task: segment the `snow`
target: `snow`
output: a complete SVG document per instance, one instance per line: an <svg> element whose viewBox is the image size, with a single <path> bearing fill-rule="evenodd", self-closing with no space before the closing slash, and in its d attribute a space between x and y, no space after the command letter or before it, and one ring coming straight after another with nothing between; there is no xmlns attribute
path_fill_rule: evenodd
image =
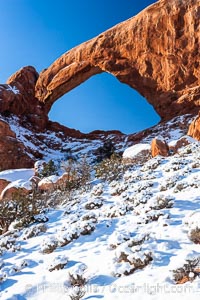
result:
<svg viewBox="0 0 200 300"><path fill-rule="evenodd" d="M12 92L17 95L18 94L20 93L18 89L14 86L8 85L8 86L7 90Z"/></svg>
<svg viewBox="0 0 200 300"><path fill-rule="evenodd" d="M2 171L0 173L0 179L2 179L6 180L10 182L17 181L19 180L19 183L23 178L23 182L28 181L34 174L34 170L32 169L12 169L8 170Z"/></svg>
<svg viewBox="0 0 200 300"><path fill-rule="evenodd" d="M46 211L47 223L31 224L27 228L17 229L10 225L11 231L5 235L0 236L0 295L2 300L40 300L53 299L58 300L69 299L69 295L80 293L80 287L72 285L72 276L76 281L81 278L87 282L81 287L82 295L80 299L129 300L157 300L161 299L168 300L172 298L178 300L199 299L200 291L200 277L191 270L188 275L191 281L182 284L176 285L173 278L173 270L182 267L188 259L200 257L200 246L190 241L189 234L192 229L200 228L200 143L191 140L191 144L180 149L178 153L172 156L151 158L141 166L134 163L133 168L127 171L122 179L109 183L94 179L91 190L84 192L79 192L71 199L58 206L50 208ZM33 169L0 171L0 178L26 183L34 173ZM84 146L88 149L94 149L99 146L100 142L82 144L78 141L72 141L71 146L76 151L86 151ZM129 152L134 155L144 149L149 151L150 140L148 136L143 144L138 145ZM181 136L181 132L174 129L168 135L168 142L176 140ZM52 158L56 155L56 151L48 154ZM144 266L134 271L138 263ZM56 175L50 180L57 180ZM147 257L153 258L148 262ZM47 198L51 197L50 193Z"/></svg>
<svg viewBox="0 0 200 300"><path fill-rule="evenodd" d="M150 151L151 147L150 144L138 144L134 145L126 149L123 154L123 158L133 158L143 151Z"/></svg>

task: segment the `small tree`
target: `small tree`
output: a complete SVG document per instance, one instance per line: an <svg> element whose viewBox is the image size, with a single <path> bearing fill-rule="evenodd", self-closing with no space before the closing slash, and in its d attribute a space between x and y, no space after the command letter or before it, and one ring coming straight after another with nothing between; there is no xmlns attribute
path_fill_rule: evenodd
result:
<svg viewBox="0 0 200 300"><path fill-rule="evenodd" d="M114 180L119 180L117 179L121 178L124 173L125 167L122 163L122 159L119 154L115 153L113 154L112 154L110 158L107 158L105 159L100 163L94 167L95 171L95 174L97 178L101 178L103 180L108 181L110 182Z"/></svg>
<svg viewBox="0 0 200 300"><path fill-rule="evenodd" d="M108 140L103 143L103 146L99 147L95 152L96 156L96 162L98 163L102 161L107 158L110 158L112 154L114 154L115 151L115 147L112 141Z"/></svg>
<svg viewBox="0 0 200 300"><path fill-rule="evenodd" d="M51 160L43 166L43 168L38 175L40 175L38 176L42 178L47 177L53 175L58 175L58 168L55 164L53 160Z"/></svg>

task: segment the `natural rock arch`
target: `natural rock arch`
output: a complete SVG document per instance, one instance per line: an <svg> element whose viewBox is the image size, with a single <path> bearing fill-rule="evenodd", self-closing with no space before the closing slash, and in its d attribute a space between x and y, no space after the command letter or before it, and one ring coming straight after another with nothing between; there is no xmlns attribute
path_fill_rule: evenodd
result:
<svg viewBox="0 0 200 300"><path fill-rule="evenodd" d="M121 82L127 84L139 92L154 108L163 119L169 119L177 115L187 113L198 112L200 105L200 69L199 71L200 57L199 47L200 45L200 6L198 0L162 0L150 6L136 16L121 23L92 39L72 49L64 54L58 59L47 69L40 73L39 77L36 84L36 96L41 102L45 103L46 111L49 111L53 103L60 97L69 91L82 83L92 76L103 72L107 72L113 75Z"/></svg>

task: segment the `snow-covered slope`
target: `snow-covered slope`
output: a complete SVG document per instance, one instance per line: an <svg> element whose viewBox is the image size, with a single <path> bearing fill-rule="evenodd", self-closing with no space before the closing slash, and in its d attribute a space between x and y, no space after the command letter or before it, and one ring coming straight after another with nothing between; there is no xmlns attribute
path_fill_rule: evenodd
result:
<svg viewBox="0 0 200 300"><path fill-rule="evenodd" d="M70 299L69 295L74 299L98 299L115 300L150 299L154 300L165 299L199 299L200 291L200 280L198 276L192 281L193 272L189 272L192 280L181 285L176 285L173 279L173 270L183 266L187 259L193 259L200 256L200 244L194 244L189 238L191 230L200 227L200 144L196 142L181 149L178 154L166 158L158 156L149 160L141 167L135 165L132 170L127 171L121 180L109 183L94 179L91 191L77 194L74 198L55 208L51 208L46 214L49 220L45 223L34 224L24 229L12 231L0 237L0 248L1 252L0 263L0 294L2 300L49 299ZM75 298L71 296L76 293L77 287L72 287L72 279L84 279L82 298ZM63 268L58 270L53 268Z"/></svg>

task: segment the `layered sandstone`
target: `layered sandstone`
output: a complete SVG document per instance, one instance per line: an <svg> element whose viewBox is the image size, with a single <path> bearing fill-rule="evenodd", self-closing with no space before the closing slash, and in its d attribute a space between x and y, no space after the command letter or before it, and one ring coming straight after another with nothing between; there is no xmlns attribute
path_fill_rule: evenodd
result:
<svg viewBox="0 0 200 300"><path fill-rule="evenodd" d="M9 124L2 120L0 120L0 170L16 168L25 167L31 167L33 163L33 159L32 159L27 155L25 147L21 141L20 141L16 138L16 134L12 131L9 125Z"/></svg>
<svg viewBox="0 0 200 300"><path fill-rule="evenodd" d="M198 117L195 118L192 122L189 127L188 134L190 136L199 141L200 141L200 111Z"/></svg>
<svg viewBox="0 0 200 300"><path fill-rule="evenodd" d="M196 113L200 107L200 70L199 66L200 60L200 6L198 0L163 0L155 3L144 10L136 16L121 23L92 39L72 49L64 54L40 74L36 86L36 96L41 102L45 103L46 109L50 109L52 104L64 94L76 87L92 76L103 72L107 72L113 75L121 82L127 84L136 90L148 100L153 106L163 120L171 119L174 116L187 113Z"/></svg>

